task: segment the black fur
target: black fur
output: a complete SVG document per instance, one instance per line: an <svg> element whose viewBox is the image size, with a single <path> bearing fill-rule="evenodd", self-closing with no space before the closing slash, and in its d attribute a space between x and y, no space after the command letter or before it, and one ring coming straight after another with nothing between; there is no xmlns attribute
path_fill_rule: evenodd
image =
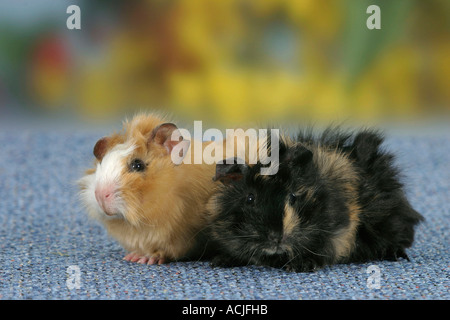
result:
<svg viewBox="0 0 450 320"><path fill-rule="evenodd" d="M405 196L402 183L400 181L398 169L394 165L394 155L381 150L380 146L384 140L381 134L367 130L357 134L351 147L347 152L358 168L361 177L358 189L358 197L361 207L360 222L356 242L356 247L348 261L363 261L380 259L395 260L401 257L409 260L404 249L412 245L414 238L414 226L425 219L412 208Z"/></svg>
<svg viewBox="0 0 450 320"><path fill-rule="evenodd" d="M301 132L293 141L280 139L280 164L277 174L270 176L260 176L261 164L252 165L218 163L216 179L223 181L223 188L210 202L211 213L214 218L208 229L209 247L215 252L211 263L216 266L235 266L251 264L271 266L296 271L311 271L328 264L350 262L358 262L383 259L396 260L401 257L406 258L405 248L412 246L414 235L414 226L424 218L411 207L404 194L397 170L393 164L393 155L384 151L380 147L384 137L375 131L365 130L355 133L344 132L336 128L329 128L317 137L310 131ZM349 245L343 240L341 248L351 248L339 251L336 239L347 230L354 230ZM294 213L288 233L283 222L287 202L292 208ZM352 228L352 212L356 207L358 222L356 228Z"/></svg>

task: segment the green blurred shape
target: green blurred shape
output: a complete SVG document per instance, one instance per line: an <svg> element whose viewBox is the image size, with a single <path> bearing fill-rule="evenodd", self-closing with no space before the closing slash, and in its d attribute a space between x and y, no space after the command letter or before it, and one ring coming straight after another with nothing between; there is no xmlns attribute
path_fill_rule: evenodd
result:
<svg viewBox="0 0 450 320"><path fill-rule="evenodd" d="M382 1L368 0L347 0L346 11L346 26L344 32L343 60L347 77L347 84L350 88L358 81L360 76L381 52L391 43L403 35L407 18L416 2L413 0L386 0ZM379 5L381 14L381 29L368 29L366 24L367 20L372 14L365 12L370 5Z"/></svg>

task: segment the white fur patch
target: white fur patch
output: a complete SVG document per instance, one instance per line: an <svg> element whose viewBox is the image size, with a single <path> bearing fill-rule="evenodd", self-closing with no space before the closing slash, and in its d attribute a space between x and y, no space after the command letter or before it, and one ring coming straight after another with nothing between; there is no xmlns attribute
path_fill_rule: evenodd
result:
<svg viewBox="0 0 450 320"><path fill-rule="evenodd" d="M94 218L101 218L102 212L103 212L95 197L95 173L93 174L87 175L80 179L78 183L82 188L80 195L81 200L91 216Z"/></svg>
<svg viewBox="0 0 450 320"><path fill-rule="evenodd" d="M132 153L135 148L135 145L118 144L112 149L107 153L106 153L101 162L97 164L95 175L96 185L114 184L120 184L120 178L121 174L125 168L126 164L124 160Z"/></svg>
<svg viewBox="0 0 450 320"><path fill-rule="evenodd" d="M114 185L117 191L114 195L114 203L117 213L121 213L123 215L125 212L125 204L121 198L120 193L120 178L124 170L126 170L126 158L132 153L135 148L135 145L123 144L119 144L106 153L101 162L97 164L96 171L92 174L84 176L83 178L79 180L79 184L82 188L80 195L82 201L90 213L94 218L107 219L112 217L106 215L96 200L95 193L96 188L109 185Z"/></svg>

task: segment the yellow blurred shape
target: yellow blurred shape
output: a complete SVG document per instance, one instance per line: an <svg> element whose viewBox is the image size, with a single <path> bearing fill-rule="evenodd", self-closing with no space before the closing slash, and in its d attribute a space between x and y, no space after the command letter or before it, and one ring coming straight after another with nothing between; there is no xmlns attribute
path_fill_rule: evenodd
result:
<svg viewBox="0 0 450 320"><path fill-rule="evenodd" d="M42 68L38 66L31 72L31 93L38 103L42 105L43 107L51 109L56 109L61 107L65 101L67 96L69 84L67 75L61 70L54 68Z"/></svg>
<svg viewBox="0 0 450 320"><path fill-rule="evenodd" d="M443 104L447 112L450 111L450 39L446 37L439 38L439 36L435 41L435 45L433 49L429 54L430 54L428 62L429 64L429 71L432 76L434 81L433 84L436 85L436 93L442 100L437 102Z"/></svg>
<svg viewBox="0 0 450 320"><path fill-rule="evenodd" d="M197 74L175 73L170 76L170 90L171 104L176 108L180 107L184 109L189 109L191 113L198 114L205 102L205 95L203 81L203 77Z"/></svg>
<svg viewBox="0 0 450 320"><path fill-rule="evenodd" d="M248 91L249 82L248 73L245 71L240 69L231 71L224 68L214 68L207 75L206 82L208 99L211 103L211 109L217 108L218 112L215 112L219 118L223 117L229 121L239 121L243 119L248 119L249 113L249 98Z"/></svg>
<svg viewBox="0 0 450 320"><path fill-rule="evenodd" d="M116 85L114 74L113 74L106 68L92 68L84 70L79 79L77 97L82 112L89 116L98 117L107 116L112 114L116 114L119 110L122 99L120 87Z"/></svg>
<svg viewBox="0 0 450 320"><path fill-rule="evenodd" d="M295 97L300 89L298 79L292 74L281 71L263 72L265 71L254 71L249 77L251 98L251 102L260 114L264 114L269 119L276 117L288 110L295 102Z"/></svg>

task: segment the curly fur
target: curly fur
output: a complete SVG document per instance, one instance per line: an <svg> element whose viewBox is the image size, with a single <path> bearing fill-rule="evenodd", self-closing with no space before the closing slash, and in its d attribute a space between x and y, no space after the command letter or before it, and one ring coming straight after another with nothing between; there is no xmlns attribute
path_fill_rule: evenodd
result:
<svg viewBox="0 0 450 320"><path fill-rule="evenodd" d="M413 244L415 226L424 218L412 208L405 196L397 168L393 165L394 155L381 149L382 135L374 130L363 130L356 132L346 132L336 128L330 128L315 136L312 130L305 130L292 139L286 137L280 140L280 163L278 173L272 176L260 176L259 171L261 165L218 164L217 168L224 177L228 173L233 174L233 179L224 179L220 192L214 195L208 203L208 209L213 219L209 227L210 248L213 252L213 266L231 266L253 264L270 266L295 271L311 271L329 264L355 262L384 259L396 260L400 257L407 258L405 250Z"/></svg>

